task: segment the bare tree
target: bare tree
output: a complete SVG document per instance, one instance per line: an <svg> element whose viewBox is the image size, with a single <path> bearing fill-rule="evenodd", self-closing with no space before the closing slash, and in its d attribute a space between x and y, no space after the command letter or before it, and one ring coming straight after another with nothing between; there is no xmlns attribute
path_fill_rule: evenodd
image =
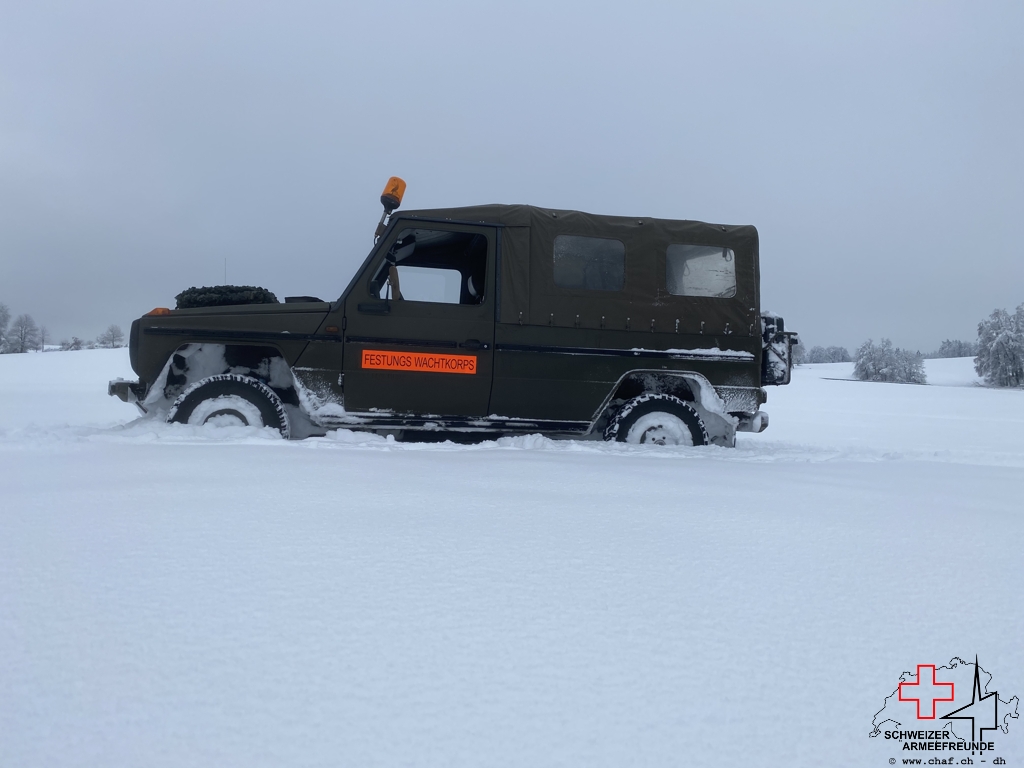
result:
<svg viewBox="0 0 1024 768"><path fill-rule="evenodd" d="M7 343L10 351L16 353L25 353L39 346L39 328L30 315L22 314L15 319L10 328Z"/></svg>
<svg viewBox="0 0 1024 768"><path fill-rule="evenodd" d="M70 341L65 339L60 342L60 347L61 351L75 351L83 349L83 341L76 336L73 336Z"/></svg>
<svg viewBox="0 0 1024 768"><path fill-rule="evenodd" d="M45 346L52 340L49 330L44 325L39 328L39 351L45 351Z"/></svg>
<svg viewBox="0 0 1024 768"><path fill-rule="evenodd" d="M112 324L101 334L97 338L97 344L102 347L113 348L122 346L124 339L124 335L119 326Z"/></svg>

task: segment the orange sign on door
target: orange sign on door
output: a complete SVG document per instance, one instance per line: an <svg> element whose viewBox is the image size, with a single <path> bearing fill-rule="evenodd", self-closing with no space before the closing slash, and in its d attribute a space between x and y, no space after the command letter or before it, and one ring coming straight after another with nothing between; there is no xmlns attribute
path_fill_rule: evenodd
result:
<svg viewBox="0 0 1024 768"><path fill-rule="evenodd" d="M361 368L366 369L390 370L464 374L475 374L477 370L477 359L475 355L457 355L425 353L400 352L368 349L362 351Z"/></svg>

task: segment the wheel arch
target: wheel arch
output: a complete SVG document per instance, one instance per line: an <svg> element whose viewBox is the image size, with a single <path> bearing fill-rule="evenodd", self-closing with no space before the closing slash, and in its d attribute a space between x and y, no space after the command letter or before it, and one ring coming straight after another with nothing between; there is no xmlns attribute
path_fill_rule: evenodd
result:
<svg viewBox="0 0 1024 768"><path fill-rule="evenodd" d="M634 369L623 374L613 387L596 413L591 431L601 434L620 407L634 398L648 393L671 395L693 406L705 424L713 443L732 446L738 421L726 411L726 404L706 377L695 371L670 371L662 369Z"/></svg>
<svg viewBox="0 0 1024 768"><path fill-rule="evenodd" d="M183 391L195 383L213 376L231 374L250 377L266 385L287 405L299 405L293 374L283 351L273 343L235 343L189 342L180 345L169 355L160 373L151 386L145 400L145 406L167 409L176 401Z"/></svg>

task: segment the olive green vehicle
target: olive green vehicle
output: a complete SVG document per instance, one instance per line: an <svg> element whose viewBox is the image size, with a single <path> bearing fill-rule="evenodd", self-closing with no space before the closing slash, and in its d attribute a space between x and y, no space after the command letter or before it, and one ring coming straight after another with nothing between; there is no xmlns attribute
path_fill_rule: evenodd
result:
<svg viewBox="0 0 1024 768"><path fill-rule="evenodd" d="M112 380L108 393L174 422L242 424L275 427L285 436L302 437L338 428L369 430L404 437L477 433L500 435L528 433L599 438L637 443L734 445L736 431L761 432L768 426L765 386L789 383L794 333L786 332L781 318L760 313L758 235L753 226L725 226L689 221L604 216L521 205L497 205L396 212L405 184L394 178L382 199L385 206L373 248L337 301L293 296L280 303L155 310L131 324L130 358L139 381Z"/></svg>

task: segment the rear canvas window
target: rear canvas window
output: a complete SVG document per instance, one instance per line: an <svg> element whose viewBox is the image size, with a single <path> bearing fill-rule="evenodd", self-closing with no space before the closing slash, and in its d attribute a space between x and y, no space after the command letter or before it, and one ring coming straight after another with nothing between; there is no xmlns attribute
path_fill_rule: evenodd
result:
<svg viewBox="0 0 1024 768"><path fill-rule="evenodd" d="M567 235L558 235L554 241L554 283L561 288L607 291L622 291L624 284L625 246L621 241L614 239Z"/></svg>
<svg viewBox="0 0 1024 768"><path fill-rule="evenodd" d="M666 284L668 292L672 295L728 298L736 296L735 256L732 249L717 246L675 244L668 246L666 257Z"/></svg>

